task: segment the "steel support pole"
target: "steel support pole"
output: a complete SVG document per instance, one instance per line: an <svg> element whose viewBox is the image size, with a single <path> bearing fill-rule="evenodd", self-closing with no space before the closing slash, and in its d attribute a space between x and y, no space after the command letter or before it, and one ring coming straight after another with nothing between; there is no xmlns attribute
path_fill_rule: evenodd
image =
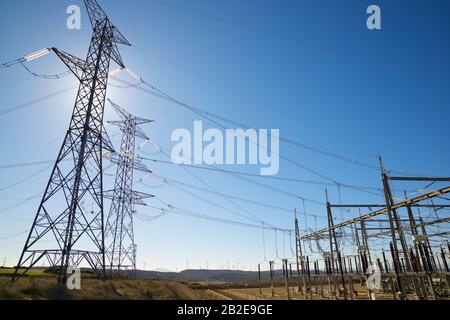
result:
<svg viewBox="0 0 450 320"><path fill-rule="evenodd" d="M288 267L288 260L286 259L282 259L283 263L285 272L284 276L285 286L286 291L288 300L291 300L291 296L289 288L289 278L287 269Z"/></svg>
<svg viewBox="0 0 450 320"><path fill-rule="evenodd" d="M259 293L262 294L261 279L261 273L260 264L258 264L258 277L259 289Z"/></svg>
<svg viewBox="0 0 450 320"><path fill-rule="evenodd" d="M274 261L269 261L270 272L271 286L271 296L273 297L275 296L274 279Z"/></svg>

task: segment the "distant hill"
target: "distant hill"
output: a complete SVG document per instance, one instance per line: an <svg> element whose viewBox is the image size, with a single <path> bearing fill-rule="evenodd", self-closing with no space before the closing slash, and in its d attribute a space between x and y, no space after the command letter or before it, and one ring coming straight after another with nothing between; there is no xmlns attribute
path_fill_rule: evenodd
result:
<svg viewBox="0 0 450 320"><path fill-rule="evenodd" d="M161 272L166 273L171 273L175 271L163 268L157 268L149 271Z"/></svg>
<svg viewBox="0 0 450 320"><path fill-rule="evenodd" d="M216 282L241 283L254 283L258 281L258 272L246 271L224 270L185 270L178 273L174 272L165 272L151 271L137 270L136 275L138 279L150 279L171 280L191 282ZM270 280L270 275L268 271L263 271L261 274L262 281L266 281ZM282 270L275 270L275 278L281 279L283 275Z"/></svg>
<svg viewBox="0 0 450 320"><path fill-rule="evenodd" d="M160 280L168 280L188 282L202 282L211 283L224 282L234 284L249 284L258 282L258 272L250 271L220 270L191 269L178 272L171 272L164 269L157 269L160 271L137 270L136 275L137 279ZM30 275L48 275L52 274L51 268L45 267L37 268L28 273ZM266 282L270 281L270 276L269 271L261 271L261 277L262 281ZM276 281L281 281L283 278L282 270L275 270L274 272ZM7 268L0 269L0 275L12 274L15 270ZM91 273L93 276L93 271L88 268L82 268L82 271L85 275ZM130 271L129 277L134 277L134 272Z"/></svg>

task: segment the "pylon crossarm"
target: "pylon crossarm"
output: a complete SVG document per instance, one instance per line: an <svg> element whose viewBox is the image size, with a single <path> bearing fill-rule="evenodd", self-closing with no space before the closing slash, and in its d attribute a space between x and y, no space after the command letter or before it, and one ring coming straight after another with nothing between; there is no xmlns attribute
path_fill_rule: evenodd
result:
<svg viewBox="0 0 450 320"><path fill-rule="evenodd" d="M136 191L132 191L131 198L132 196L132 202L135 204L141 205L145 205L145 202L142 200L152 198L155 196L153 195L144 193Z"/></svg>
<svg viewBox="0 0 450 320"><path fill-rule="evenodd" d="M56 48L52 48L52 50L63 62L68 68L77 78L77 79L81 81L82 76L85 71L86 67L86 61L79 58L75 56L60 50Z"/></svg>
<svg viewBox="0 0 450 320"><path fill-rule="evenodd" d="M122 58L119 50L116 43L115 44L114 39L112 39L112 49L110 53L110 58L117 63L120 67L125 68L125 65Z"/></svg>
<svg viewBox="0 0 450 320"><path fill-rule="evenodd" d="M145 121L138 122L133 119L129 120L108 121L108 124L118 127L121 131L128 130L130 134L136 137L140 138L144 140L149 140L148 136L145 133L140 127L137 127L137 125L147 123L151 123L151 121ZM131 128L130 123L134 124Z"/></svg>
<svg viewBox="0 0 450 320"><path fill-rule="evenodd" d="M131 43L129 42L128 41L117 28L113 26L113 31L114 41L115 43L127 46L131 46Z"/></svg>
<svg viewBox="0 0 450 320"><path fill-rule="evenodd" d="M115 110L121 119L123 121L112 121L109 123L113 123L118 124L123 123L132 122L134 126L138 126L143 124L150 123L154 122L154 120L144 119L146 118L136 117L134 116L128 112L122 107L110 99L108 99L108 101Z"/></svg>
<svg viewBox="0 0 450 320"><path fill-rule="evenodd" d="M130 166L135 170L148 173L152 173L152 171L145 166L142 162L140 158L134 157L134 155L125 152L119 153L116 152L114 153L104 155L104 158L108 159L111 163L119 164L125 159L130 162Z"/></svg>
<svg viewBox="0 0 450 320"><path fill-rule="evenodd" d="M115 149L107 132L104 126L102 126L102 135L101 133L102 139L102 146L103 148L106 152L115 153Z"/></svg>

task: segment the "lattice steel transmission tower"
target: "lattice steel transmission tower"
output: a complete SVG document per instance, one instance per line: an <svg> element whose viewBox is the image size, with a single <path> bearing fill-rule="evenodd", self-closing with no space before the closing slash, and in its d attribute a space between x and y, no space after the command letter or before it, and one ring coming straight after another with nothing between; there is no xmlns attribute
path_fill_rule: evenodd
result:
<svg viewBox="0 0 450 320"><path fill-rule="evenodd" d="M104 109L111 59L121 67L125 67L118 49L118 44L131 45L111 22L107 16L95 0L84 0L93 30L90 46L85 60L55 49L56 53L80 81L79 88L69 128L67 132L23 250L16 268L14 279L19 275L26 272L42 259L47 259L50 265L59 272L59 281L64 282L67 278L67 267L78 266L84 261L100 276L105 276L104 214L103 209L103 150L114 151L107 137L103 124Z"/></svg>
<svg viewBox="0 0 450 320"><path fill-rule="evenodd" d="M108 100L121 118L119 121L110 121L109 123L119 127L122 132L122 138L120 152L112 155L109 160L117 164L117 168L114 189L105 192L105 197L112 200L109 214L107 219L105 233L106 252L109 271L109 276L124 274L136 269L136 248L134 240L133 217L135 210L135 205L145 205L143 200L154 196L132 190L133 188L133 178L134 170L145 172L150 172L135 154L135 148L136 138L150 140L138 125L154 122L153 121L133 116L118 105Z"/></svg>

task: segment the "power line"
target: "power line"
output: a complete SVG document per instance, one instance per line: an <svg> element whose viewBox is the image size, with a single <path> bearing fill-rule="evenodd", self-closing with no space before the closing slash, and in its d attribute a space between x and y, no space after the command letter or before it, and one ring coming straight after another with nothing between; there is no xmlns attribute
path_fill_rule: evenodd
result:
<svg viewBox="0 0 450 320"><path fill-rule="evenodd" d="M199 107L194 106L183 102L176 99L157 88L156 87L141 79L141 82L149 87L156 92L151 91L144 88L139 85L135 85L125 80L113 76L114 80L115 80L131 86L136 89L177 104L203 117L212 117L216 119L242 128L247 129L252 127L242 123L207 111ZM279 137L280 141L281 141L319 153L332 157L368 168L379 170L379 167L374 165L365 163L343 156L311 146L305 144L294 140L281 137ZM208 120L212 119L207 118ZM331 180L334 182L332 178Z"/></svg>
<svg viewBox="0 0 450 320"><path fill-rule="evenodd" d="M46 164L54 163L54 161L37 161L35 162L29 162L16 164L2 165L1 164L0 169L5 169L18 168L25 167L36 166Z"/></svg>
<svg viewBox="0 0 450 320"><path fill-rule="evenodd" d="M209 117L246 129L252 128L251 126L207 111L199 107L188 104L178 100L140 78L140 82L155 91L149 90L138 85L135 85L125 80L115 77L114 78L115 80L131 86L136 89L176 104L189 110L222 127L224 126ZM295 140L282 137L279 137L280 141L317 153L324 155L362 167L378 171L381 169L378 166L357 160L332 152L300 142ZM335 180L314 170L308 168L280 154L280 158L281 158L312 173L332 182L337 183ZM424 174L411 173L395 170L390 170L390 172L394 172L403 175L418 175L422 176Z"/></svg>
<svg viewBox="0 0 450 320"><path fill-rule="evenodd" d="M0 69L4 68L8 68L15 65L20 64L24 67L23 68L36 78L45 79L59 79L71 74L70 70L57 74L51 75L39 74L32 71L27 67L26 67L24 63L40 58L54 50L46 48L7 63L0 64ZM73 90L79 86L75 85L48 95L42 97L25 103L18 106L12 107L3 111L0 111L0 116L31 106L37 103L45 101ZM114 70L109 73L114 74ZM121 67L120 71L124 69Z"/></svg>
<svg viewBox="0 0 450 320"><path fill-rule="evenodd" d="M202 213L197 212L192 210L185 209L179 208L181 207L171 205L170 209L171 209L172 213L198 218L206 220L213 221L239 226L260 229L263 228L259 225L252 224L231 220L215 217ZM283 232L289 232L293 230L288 229L284 229L275 227L265 226L264 224L264 229L277 230ZM156 207L152 206L148 206L160 210L161 208Z"/></svg>
<svg viewBox="0 0 450 320"><path fill-rule="evenodd" d="M49 75L43 74L39 74L32 71L27 67L25 65L22 61L21 64L25 70L29 72L32 75L37 78L48 80L54 80L62 78L71 74L71 70L70 72L69 70L58 74Z"/></svg>
<svg viewBox="0 0 450 320"><path fill-rule="evenodd" d="M158 89L153 86L142 80L143 83L149 86L154 90L158 92L156 93L136 85L134 88L158 97L179 105L195 113L213 123L224 129L228 129L224 125L210 118L211 116L215 118L220 118L220 116L217 116L204 110L182 102L170 96ZM271 151L274 154L278 155L282 159L313 174L331 182L337 184L338 182L331 178L319 172L309 168L289 158ZM261 147L258 143L250 139L249 138L249 142L258 146ZM113 78L116 80L127 83L127 82L121 79ZM249 128L251 127L242 125L243 128Z"/></svg>
<svg viewBox="0 0 450 320"><path fill-rule="evenodd" d="M226 197L227 196L222 196L226 201L230 203L237 208L248 215L249 217L245 217L248 219L250 216L252 221L256 219L256 221L263 222L263 220L258 217L239 205L231 199ZM217 192L217 190L212 186L195 174L187 168L186 167L182 167L185 171L203 184L209 189ZM170 157L168 153L164 150L168 149L162 146L158 145L161 151L165 156Z"/></svg>
<svg viewBox="0 0 450 320"><path fill-rule="evenodd" d="M212 205L225 211L242 217L248 219L252 221L264 221L260 219L259 220L253 219L251 219L247 216L240 213L236 211L225 207L212 201L191 192L180 186L169 184L174 188L180 190L185 193L189 194L191 196L211 205Z"/></svg>
<svg viewBox="0 0 450 320"><path fill-rule="evenodd" d="M273 191L292 197L296 199L304 199L309 202L320 205L325 205L325 203L302 197L291 192L282 190L278 188L247 178L231 172L225 172L227 173L238 178L247 182L262 186ZM167 148L163 147L165 146L158 145L161 149L163 154L170 158L170 157L167 152Z"/></svg>
<svg viewBox="0 0 450 320"><path fill-rule="evenodd" d="M208 116L214 116L220 120L229 122L236 125L239 125L245 128L250 128L249 126L215 115L197 107L192 106L182 102L170 96L139 78L141 82L148 86L153 90L158 92L154 92L141 87L140 85L133 87L147 93L177 104L185 108L214 123L220 127L226 130L226 127L214 120ZM379 197L383 197L382 195L356 186L353 186L339 182L317 171L311 169L291 159L280 154L278 156L288 162L307 171L324 179L330 182L335 185L339 185L358 191L378 196ZM120 82L127 84L132 84L128 82L119 78L114 77L114 79ZM259 146L258 143L251 140L248 141Z"/></svg>
<svg viewBox="0 0 450 320"><path fill-rule="evenodd" d="M198 190L208 193L213 194L224 196L240 201L246 202L250 204L261 206L266 208L280 211L288 213L292 213L294 211L291 209L285 208L270 204L259 201L252 200L232 195L221 192L213 191L207 189L174 179L166 177L161 176L154 173L152 173L152 177L153 176L162 180L167 184L175 183L181 185L182 185ZM313 217L317 216L321 218L326 218L324 217L304 212L299 212L302 214Z"/></svg>
<svg viewBox="0 0 450 320"><path fill-rule="evenodd" d="M68 92L72 91L78 87L76 86L72 86L56 92L28 102L22 104L17 106L6 109L7 110L0 111L0 116L2 116L13 112L22 109L29 107L36 104L56 97Z"/></svg>
<svg viewBox="0 0 450 320"><path fill-rule="evenodd" d="M203 114L205 118L217 124L218 123L207 117L212 117L221 121L246 129L252 128L252 126L209 112L204 109L185 103L174 98L156 87L141 79L142 83L164 96L171 101L192 111L198 114ZM378 166L360 161L335 153L297 141L279 136L280 141L305 149L344 161L363 167L379 171L380 169ZM281 158L294 164L300 166L304 169L323 178L332 182L337 183L334 179L328 177L322 174L297 163L284 156L280 155ZM391 173L397 173L403 175L413 175L426 176L426 175L414 173L410 173L396 170L390 170Z"/></svg>
<svg viewBox="0 0 450 320"><path fill-rule="evenodd" d="M20 236L29 232L29 230L26 230L12 235L6 236L4 236L0 237L0 240L5 240Z"/></svg>
<svg viewBox="0 0 450 320"><path fill-rule="evenodd" d="M182 208L165 202L166 201L159 200L168 207L167 209L158 207L151 205L146 204L146 207L156 209L154 210L162 211L161 215L150 217L151 219L155 218L156 219L161 217L169 213L174 213L194 217L202 219L235 225L245 227L261 229L261 226L253 224L232 220L216 217L211 216L206 214L191 210ZM272 226L266 226L263 221L263 229L276 230L283 232L292 232L292 229L285 229L279 228Z"/></svg>
<svg viewBox="0 0 450 320"><path fill-rule="evenodd" d="M19 64L23 64L25 62L29 62L40 58L50 53L51 51L52 50L48 48L44 48L34 52L26 55L20 58L6 63L0 64L0 69L8 68L15 65Z"/></svg>
<svg viewBox="0 0 450 320"><path fill-rule="evenodd" d="M225 23L233 25L237 27L244 28L252 32L256 32L261 34L265 36L270 36L293 42L299 42L300 40L289 36L285 34L278 33L271 30L267 30L261 31L259 26L249 24L248 22L243 22L227 18L193 9L184 5L179 5L181 4L166 1L158 0L152 0L153 2L157 2L166 6L172 7L198 16L204 17L215 20Z"/></svg>
<svg viewBox="0 0 450 320"><path fill-rule="evenodd" d="M179 166L187 167L196 169L227 173L260 178L266 179L283 181L290 182L294 182L306 184L310 184L324 186L336 186L336 183L331 183L317 181L292 178L273 176L269 176L238 171L235 171L223 169L213 166L201 166L189 164L180 163L180 164L169 161L160 160L152 158L140 157L141 159L152 162L157 163ZM354 189L363 189L381 191L381 188L363 186L359 186L344 184L338 184L343 187Z"/></svg>
<svg viewBox="0 0 450 320"><path fill-rule="evenodd" d="M2 192L8 189L10 189L20 185L32 179L49 169L52 165L51 163L50 165L36 172L31 175L16 182L5 186L4 187L0 187L0 192Z"/></svg>
<svg viewBox="0 0 450 320"><path fill-rule="evenodd" d="M167 215L170 212L167 210L162 208L160 214L154 216L150 216L139 212L134 212L134 215L139 219L143 221L150 222L160 219Z"/></svg>
<svg viewBox="0 0 450 320"><path fill-rule="evenodd" d="M3 213L9 211L22 205L28 202L38 198L42 197L42 193L40 193L33 196L27 198L11 206L4 208L0 209L0 213Z"/></svg>

